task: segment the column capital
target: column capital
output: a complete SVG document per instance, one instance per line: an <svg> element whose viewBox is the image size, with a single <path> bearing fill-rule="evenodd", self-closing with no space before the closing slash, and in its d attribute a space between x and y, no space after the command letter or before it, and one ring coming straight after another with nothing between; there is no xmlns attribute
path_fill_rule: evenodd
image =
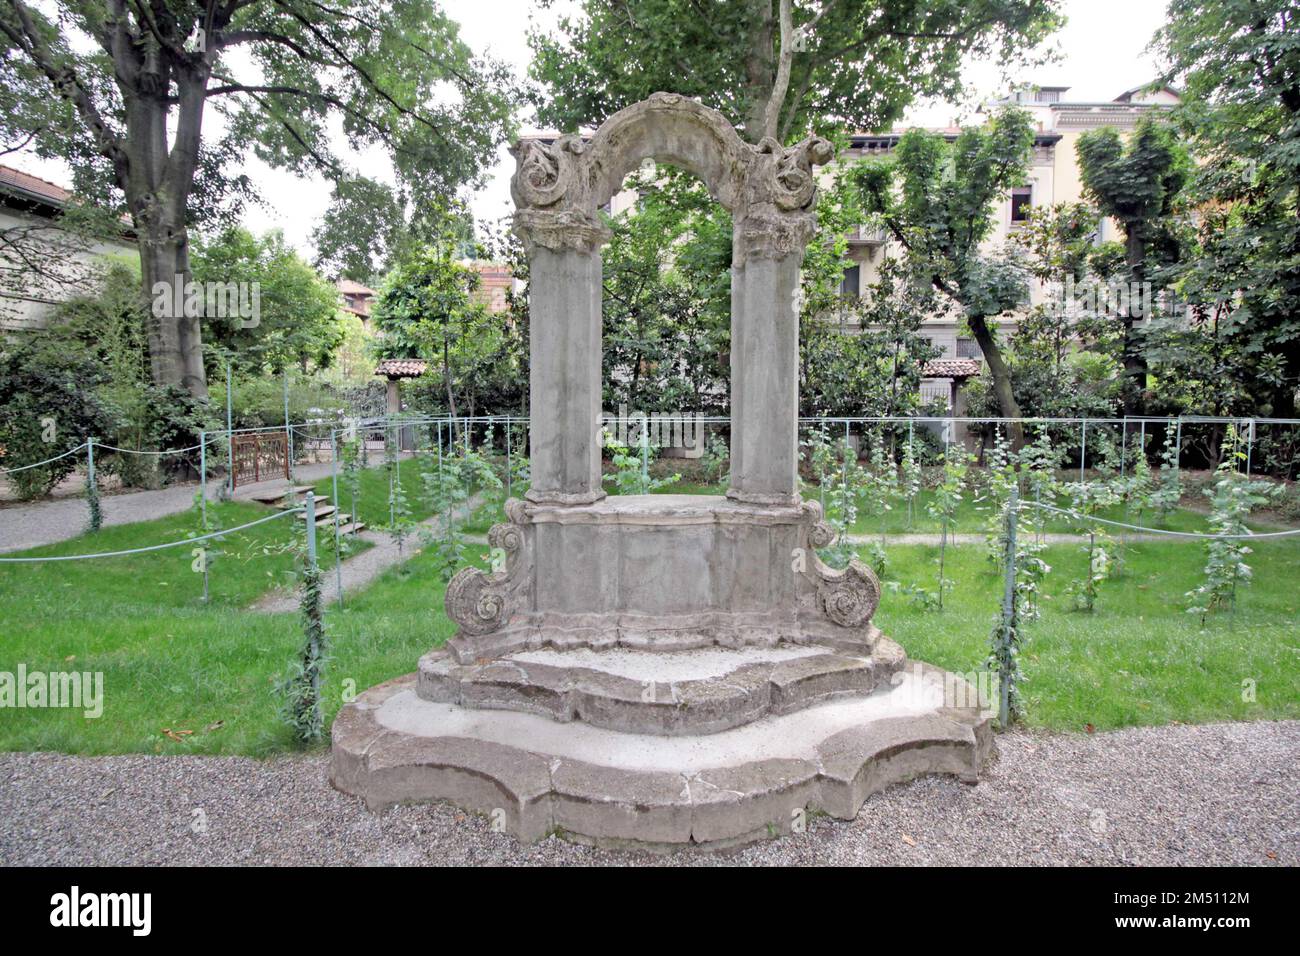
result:
<svg viewBox="0 0 1300 956"><path fill-rule="evenodd" d="M611 231L599 218L573 209L563 208L559 209L520 209L513 217L513 230L521 239L530 254L537 247L544 247L558 252L567 249L590 253L597 250L611 238Z"/></svg>

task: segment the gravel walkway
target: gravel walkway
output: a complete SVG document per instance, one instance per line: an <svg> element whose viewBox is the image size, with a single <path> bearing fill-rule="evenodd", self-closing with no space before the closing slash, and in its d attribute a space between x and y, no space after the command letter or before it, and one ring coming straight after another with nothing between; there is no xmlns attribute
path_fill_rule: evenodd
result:
<svg viewBox="0 0 1300 956"><path fill-rule="evenodd" d="M938 546L940 542L939 532L905 532L886 534L885 545L927 545ZM1126 538L1128 543L1147 541L1201 543L1196 539L1131 531ZM1045 533L1041 537L1042 542L1047 545L1081 543L1088 539L1086 535L1070 533ZM984 545L987 541L986 534L964 533L950 533L948 540L950 545ZM863 545L881 541L879 534L855 534L847 534L847 540L853 545ZM1112 535L1118 539L1120 533L1112 528Z"/></svg>
<svg viewBox="0 0 1300 956"><path fill-rule="evenodd" d="M26 504L13 504L0 509L0 552L22 550L63 541L81 534L87 529L87 507L83 497L48 500ZM186 483L159 489L101 496L103 525L110 526L151 520L188 510L192 507L198 483ZM287 484L282 477L237 487L233 497L237 500L248 500L254 495L282 488ZM295 481L316 481L332 474L333 466L329 461L295 466ZM224 478L209 481L209 499L215 500L225 482Z"/></svg>
<svg viewBox="0 0 1300 956"><path fill-rule="evenodd" d="M127 756L96 758L24 753L0 754L0 864L589 864L620 863L725 864L995 864L1300 865L1300 798L1295 776L1300 757L1300 721L1143 728L1090 736L1014 733L1002 736L984 782L972 788L946 778L927 778L875 795L851 824L814 817L807 833L725 854L656 855L599 851L550 839L529 847L490 830L486 820L445 806L404 807L378 817L327 785L325 756L274 759Z"/></svg>
<svg viewBox="0 0 1300 956"><path fill-rule="evenodd" d="M344 560L342 564L342 584L345 597L362 589L387 569L409 559L421 550L421 531L445 527L440 516L435 516L416 524L401 550L388 533L374 530L363 530L355 536L372 544L370 548ZM264 595L248 609L260 613L286 613L296 611L300 605L297 592L278 587ZM337 580L335 570L329 569L323 576L323 596L327 604L337 601ZM457 520L461 520L482 505L482 498L476 495L457 510ZM318 525L318 534L332 540L333 524ZM479 535L463 535L466 541L472 543L486 543L486 537Z"/></svg>

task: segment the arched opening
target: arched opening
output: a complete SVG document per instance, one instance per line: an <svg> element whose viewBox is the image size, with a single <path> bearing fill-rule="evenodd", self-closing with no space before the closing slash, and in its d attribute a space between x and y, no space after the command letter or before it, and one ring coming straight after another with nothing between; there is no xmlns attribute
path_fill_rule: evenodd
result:
<svg viewBox="0 0 1300 956"><path fill-rule="evenodd" d="M730 349L731 475L727 497L757 505L797 505L797 293L803 249L814 228L812 166L829 159L830 144L815 137L787 150L771 139L756 146L744 143L721 115L677 94L657 94L612 116L589 140L565 135L553 143L527 142L515 149L519 166L511 185L518 208L514 225L529 247L532 261L530 413L532 418L533 501L568 505L590 503L604 497L601 472L602 334L602 247L611 236L596 210L610 200L629 172L648 159L680 167L700 177L709 193L731 213Z"/></svg>
<svg viewBox="0 0 1300 956"><path fill-rule="evenodd" d="M705 183L685 168L646 160L626 179L609 204L610 240L602 246L602 400L612 448L606 451L606 468L614 458L623 461L623 473L612 493L659 490L661 483L649 468L646 479L627 473L645 435L647 456L688 460L683 480L662 489L674 493L698 493L703 485L715 488L727 475L725 456L729 447L732 227L730 212L712 197ZM630 450L620 456L618 445Z"/></svg>

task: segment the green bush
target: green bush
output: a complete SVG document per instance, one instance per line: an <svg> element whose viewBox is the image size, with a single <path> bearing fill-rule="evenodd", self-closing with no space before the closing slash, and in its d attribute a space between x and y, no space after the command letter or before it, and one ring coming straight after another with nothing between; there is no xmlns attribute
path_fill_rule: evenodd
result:
<svg viewBox="0 0 1300 956"><path fill-rule="evenodd" d="M34 336L7 346L0 356L0 467L11 469L48 459L77 446L90 436L101 437L112 433L114 422L111 410L99 399L96 389L106 383L106 374L101 364L84 352L60 348L56 342L44 336ZM46 494L59 482L74 471L85 455L71 455L49 464L7 474L21 498L28 499Z"/></svg>

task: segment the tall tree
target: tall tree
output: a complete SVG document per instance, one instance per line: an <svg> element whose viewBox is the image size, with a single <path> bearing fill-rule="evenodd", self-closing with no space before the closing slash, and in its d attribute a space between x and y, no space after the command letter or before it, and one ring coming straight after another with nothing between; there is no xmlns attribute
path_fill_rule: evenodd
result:
<svg viewBox="0 0 1300 956"><path fill-rule="evenodd" d="M286 242L278 229L259 237L236 226L195 242L193 270L196 281L246 283L257 290L257 313L255 321L221 316L204 316L203 329L205 341L229 354L236 369L254 375L296 364L305 371L309 364L327 367L345 332L338 320L338 294L334 286L324 280Z"/></svg>
<svg viewBox="0 0 1300 956"><path fill-rule="evenodd" d="M351 145L387 148L400 181L419 194L448 193L478 177L510 129L509 77L502 66L476 58L458 37L458 27L430 0L88 0L51 0L52 15L22 0L0 0L0 88L0 139L11 144L30 139L38 155L63 157L75 167L79 187L130 214L138 239L145 296L158 284L190 280L189 228L229 202L248 196L249 182L230 168L248 151L272 165L301 173L315 169L337 179L346 174L328 129L336 117ZM148 334L154 382L183 384L197 398L206 395L200 316L163 314L151 321ZM213 112L223 114L224 129L214 134L208 121Z"/></svg>
<svg viewBox="0 0 1300 956"><path fill-rule="evenodd" d="M491 313L475 293L481 283L478 271L461 261L465 256L464 230L467 219L462 210L444 209L431 225L431 241L411 247L382 284L372 317L380 336L376 347L382 357L420 357L439 370L441 409L454 417L482 410L484 399L497 389L488 386L503 362L512 364L516 353L507 347L515 342L507 315Z"/></svg>
<svg viewBox="0 0 1300 956"><path fill-rule="evenodd" d="M1141 326L1154 308L1154 291L1167 281L1165 270L1177 262L1177 238L1171 217L1192 169L1189 155L1171 127L1148 118L1141 119L1126 143L1113 127L1096 128L1081 135L1075 144L1085 193L1104 215L1114 218L1124 232L1127 294L1121 298L1118 320L1122 328L1123 405L1126 413L1143 413L1147 373Z"/></svg>
<svg viewBox="0 0 1300 956"><path fill-rule="evenodd" d="M815 125L843 124L859 130L887 128L918 97L956 98L961 91L960 68L966 56L997 57L1005 62L1020 58L1061 23L1057 0L928 0L827 0L797 5L791 0L735 0L725 3L702 3L697 0L583 0L581 17L562 20L555 34L533 33L531 75L543 87L534 94L541 121L566 131L598 123L616 111L662 89L691 96L723 113L755 144L766 136L788 143Z"/></svg>
<svg viewBox="0 0 1300 956"><path fill-rule="evenodd" d="M1028 113L1018 109L1002 109L983 127L966 127L951 144L942 135L914 128L903 135L890 157L859 163L852 169L866 212L880 217L893 238L902 248L912 274L921 282L934 286L942 300L962 314L986 361L1002 416L1016 420L1022 415L1013 390L1011 372L990 319L1023 303L1027 297L1027 275L1013 258L985 253L980 247L994 229L994 208L1004 200L1010 188L1024 181L1035 134ZM1023 430L1017 421L1008 426L1009 436L1017 449L1023 444Z"/></svg>
<svg viewBox="0 0 1300 956"><path fill-rule="evenodd" d="M1259 410L1280 417L1295 417L1300 374L1300 16L1289 0L1171 0L1166 24L1153 43L1167 63L1163 81L1183 83L1183 102L1173 113L1199 160L1193 189L1197 199L1211 210L1218 229L1189 266L1187 281L1218 333L1231 326L1248 365L1261 366L1280 356L1280 367L1261 384L1268 390Z"/></svg>

